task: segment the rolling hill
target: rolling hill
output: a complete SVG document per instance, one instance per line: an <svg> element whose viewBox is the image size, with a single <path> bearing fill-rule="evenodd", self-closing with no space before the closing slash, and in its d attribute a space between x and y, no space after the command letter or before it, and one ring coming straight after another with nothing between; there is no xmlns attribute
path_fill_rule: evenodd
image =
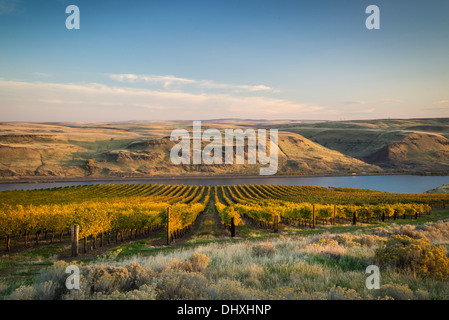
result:
<svg viewBox="0 0 449 320"><path fill-rule="evenodd" d="M389 143L373 153L362 158L369 163L375 163L386 167L408 169L420 168L426 170L432 170L436 168L445 169L449 169L449 139L438 134L424 133L412 133L407 135L400 141Z"/></svg>
<svg viewBox="0 0 449 320"><path fill-rule="evenodd" d="M316 143L371 164L377 165L388 171L403 171L440 174L449 172L449 150L448 146L449 140L449 118L437 118L435 119L385 119L381 120L324 122L284 125L280 125L278 129L300 134Z"/></svg>
<svg viewBox="0 0 449 320"><path fill-rule="evenodd" d="M170 151L175 143L168 138L174 128L189 128L192 122L124 122L117 123L0 123L0 175L2 180L13 180L23 178L66 178L139 177L170 175L259 175L259 165L248 164L236 165L223 164L213 165L196 165L192 164L174 165L170 159ZM322 146L296 133L279 131L279 161L278 174L312 175L319 174L341 174L382 172L381 168L337 151ZM203 124L203 130L209 128L239 128L256 127L258 123L238 122L233 125L228 121L207 122Z"/></svg>

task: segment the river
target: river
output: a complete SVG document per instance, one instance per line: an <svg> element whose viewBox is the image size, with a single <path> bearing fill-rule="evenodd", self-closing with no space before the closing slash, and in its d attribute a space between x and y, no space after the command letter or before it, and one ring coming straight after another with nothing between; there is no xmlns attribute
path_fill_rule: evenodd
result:
<svg viewBox="0 0 449 320"><path fill-rule="evenodd" d="M428 176L406 175L376 175L374 176L343 176L321 177L258 177L254 178L246 177L218 178L214 178L210 177L204 178L193 177L171 178L148 180L133 180L129 179L125 180L95 181L71 182L18 183L0 184L0 191L23 189L21 190L41 189L59 187L111 183L124 184L169 184L200 185L253 184L303 185L309 185L313 186L359 188L389 192L412 193L420 193L445 184L449 184L449 176Z"/></svg>

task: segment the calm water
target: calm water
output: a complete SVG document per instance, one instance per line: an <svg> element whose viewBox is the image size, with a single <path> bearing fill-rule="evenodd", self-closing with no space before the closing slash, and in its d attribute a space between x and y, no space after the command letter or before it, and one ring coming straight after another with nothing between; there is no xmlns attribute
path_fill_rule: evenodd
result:
<svg viewBox="0 0 449 320"><path fill-rule="evenodd" d="M202 179L198 178L180 178L153 180L121 180L98 182L65 182L43 183L1 184L0 185L0 191L23 189L39 189L70 186L100 184L134 184L138 183L147 184L165 184L204 185L249 184L310 185L328 187L340 187L369 189L388 192L418 193L426 191L445 184L449 184L449 176L425 176L403 175L381 175L377 176L356 176L334 177L274 177L252 178L206 178Z"/></svg>

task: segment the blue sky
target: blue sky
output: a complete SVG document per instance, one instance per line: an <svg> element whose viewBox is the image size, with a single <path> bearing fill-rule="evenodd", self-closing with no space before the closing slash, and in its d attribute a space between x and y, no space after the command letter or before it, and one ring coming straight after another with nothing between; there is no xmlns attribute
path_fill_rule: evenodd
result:
<svg viewBox="0 0 449 320"><path fill-rule="evenodd" d="M445 0L420 1L390 0L269 1L233 0L222 1L50 0L43 1L21 0L0 0L0 121L108 121L131 120L199 120L219 118L231 118L321 120L429 117L449 117L449 2ZM381 14L381 30L366 30L366 7L372 4L379 6ZM76 4L81 11L81 30L67 30L65 7Z"/></svg>

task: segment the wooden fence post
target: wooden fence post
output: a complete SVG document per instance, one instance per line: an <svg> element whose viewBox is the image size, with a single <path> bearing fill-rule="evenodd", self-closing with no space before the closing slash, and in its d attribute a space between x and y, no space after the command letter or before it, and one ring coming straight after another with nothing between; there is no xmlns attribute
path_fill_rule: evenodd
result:
<svg viewBox="0 0 449 320"><path fill-rule="evenodd" d="M334 203L333 214L332 225L335 225L336 215L336 206Z"/></svg>
<svg viewBox="0 0 449 320"><path fill-rule="evenodd" d="M354 211L353 214L353 223L351 224L356 225L356 219L357 221L356 216L356 211Z"/></svg>
<svg viewBox="0 0 449 320"><path fill-rule="evenodd" d="M231 237L235 237L235 218L233 217L231 217L231 224L230 229L231 233Z"/></svg>
<svg viewBox="0 0 449 320"><path fill-rule="evenodd" d="M171 241L171 237L170 222L170 208L167 208L167 245L170 245Z"/></svg>
<svg viewBox="0 0 449 320"><path fill-rule="evenodd" d="M315 204L313 204L312 213L312 228L315 229Z"/></svg>
<svg viewBox="0 0 449 320"><path fill-rule="evenodd" d="M274 233L277 233L278 232L279 216L276 214L274 217Z"/></svg>
<svg viewBox="0 0 449 320"><path fill-rule="evenodd" d="M79 248L78 250L79 232L79 225L72 225L70 228L71 232L72 250L72 257L76 257L78 256Z"/></svg>
<svg viewBox="0 0 449 320"><path fill-rule="evenodd" d="M6 249L9 253L11 246L11 244L10 235L7 235L6 240Z"/></svg>

